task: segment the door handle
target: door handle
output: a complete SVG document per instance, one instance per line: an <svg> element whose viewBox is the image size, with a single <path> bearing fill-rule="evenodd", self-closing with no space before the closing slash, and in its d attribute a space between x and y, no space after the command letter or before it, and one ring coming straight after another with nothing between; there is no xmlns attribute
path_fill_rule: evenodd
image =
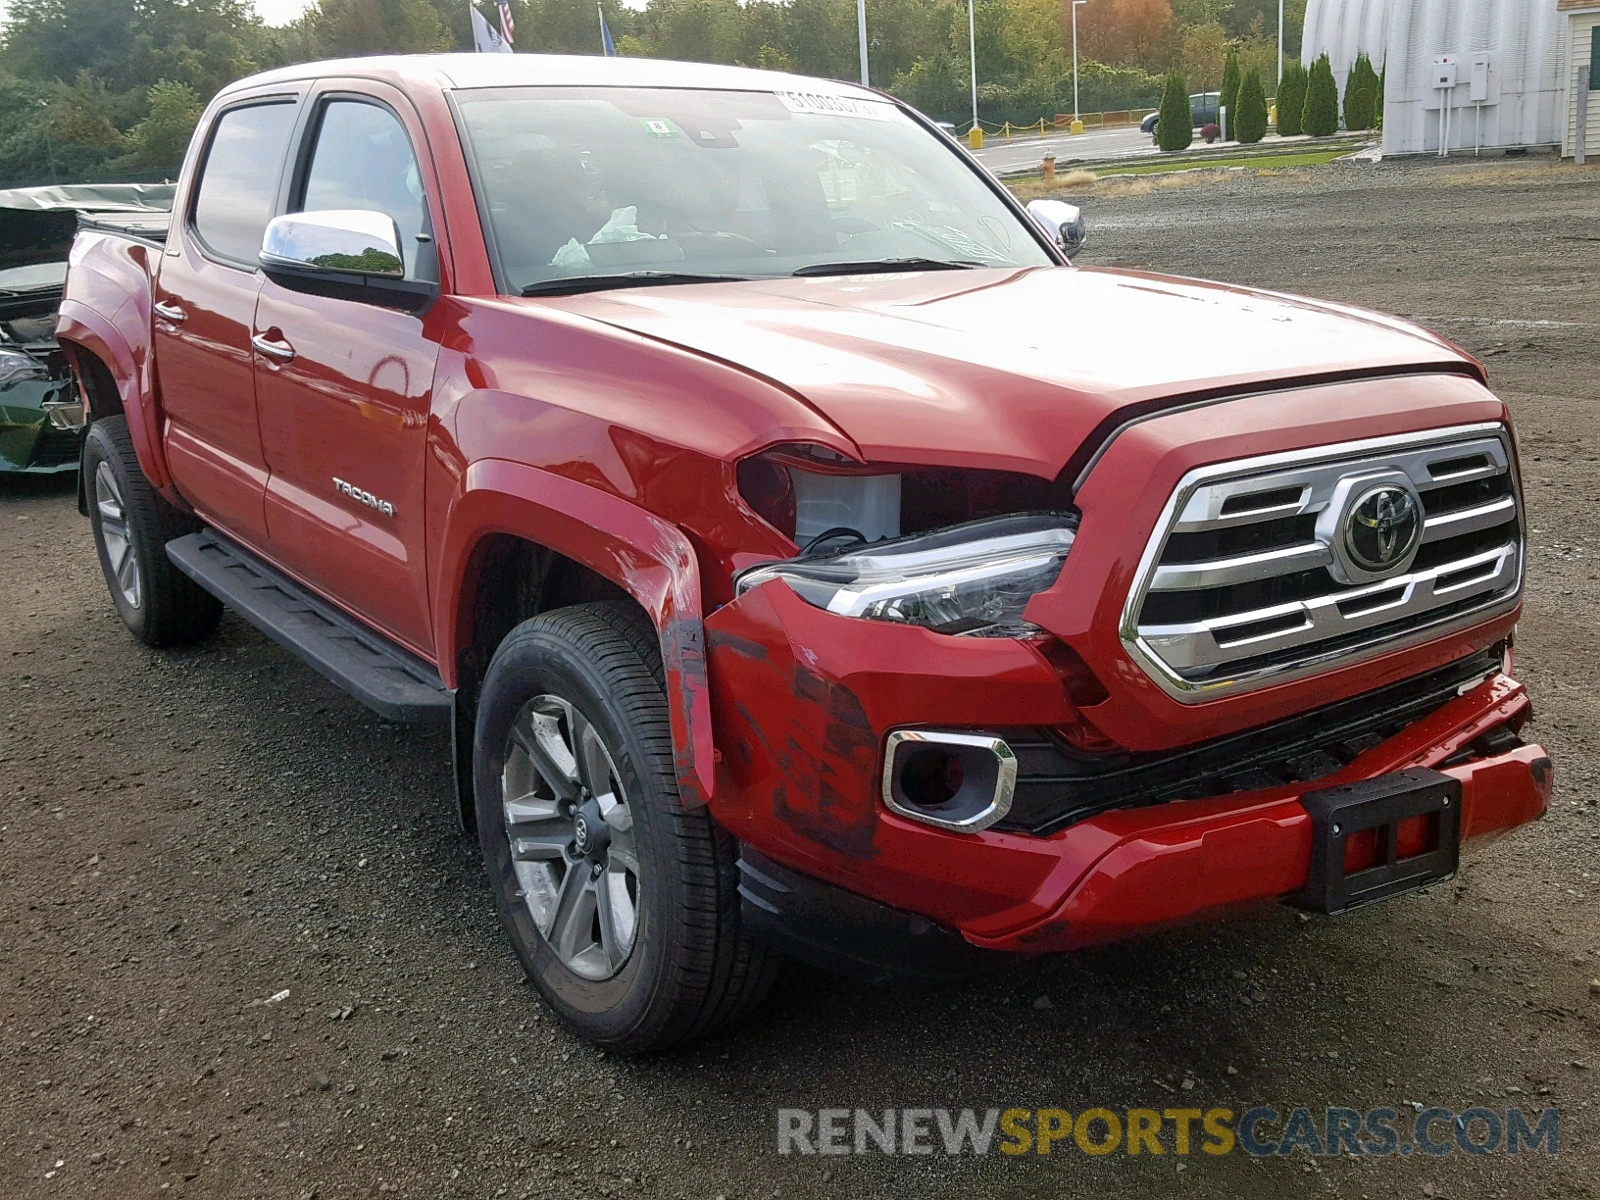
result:
<svg viewBox="0 0 1600 1200"><path fill-rule="evenodd" d="M251 343L255 350L264 356L279 362L287 363L296 357L296 351L286 342L274 341L261 334L257 334L251 338Z"/></svg>
<svg viewBox="0 0 1600 1200"><path fill-rule="evenodd" d="M185 321L187 314L180 306L156 301L152 306L155 315L166 321L176 324Z"/></svg>

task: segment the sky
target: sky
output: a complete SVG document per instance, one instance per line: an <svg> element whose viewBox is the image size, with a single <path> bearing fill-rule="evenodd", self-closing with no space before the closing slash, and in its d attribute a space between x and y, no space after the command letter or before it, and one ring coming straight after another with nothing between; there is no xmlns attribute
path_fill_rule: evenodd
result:
<svg viewBox="0 0 1600 1200"><path fill-rule="evenodd" d="M309 5L310 0L254 0L255 7L265 24L275 26L285 25L298 18Z"/></svg>

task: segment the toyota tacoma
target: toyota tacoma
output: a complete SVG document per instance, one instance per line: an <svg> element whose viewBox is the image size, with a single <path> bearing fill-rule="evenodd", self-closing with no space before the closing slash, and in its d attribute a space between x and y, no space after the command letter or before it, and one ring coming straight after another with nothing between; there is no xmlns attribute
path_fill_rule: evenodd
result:
<svg viewBox="0 0 1600 1200"><path fill-rule="evenodd" d="M1525 524L1510 417L1474 359L1414 324L1346 306L1136 271L1072 267L1082 218L1064 203L1021 206L962 149L893 97L846 84L743 69L643 60L484 55L366 59L292 67L232 84L207 107L179 181L169 229L81 231L56 332L90 417L79 490L116 609L138 640L155 647L206 637L225 604L387 718L449 725L461 817L480 842L499 918L530 978L564 1022L595 1043L641 1052L704 1034L755 1005L788 955L871 978L946 978L1019 956L1071 950L1268 902L1335 913L1450 878L1464 843L1502 833L1546 811L1551 760L1520 736L1531 708L1511 662L1525 566Z"/></svg>

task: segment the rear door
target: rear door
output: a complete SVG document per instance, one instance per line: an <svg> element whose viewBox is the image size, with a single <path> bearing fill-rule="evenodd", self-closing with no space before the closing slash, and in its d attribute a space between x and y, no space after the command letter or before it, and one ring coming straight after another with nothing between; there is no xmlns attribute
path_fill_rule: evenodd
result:
<svg viewBox="0 0 1600 1200"><path fill-rule="evenodd" d="M199 166L183 197L156 277L152 335L156 374L164 413L167 460L177 489L204 518L247 543L262 546L268 538L263 503L267 470L258 426L251 339L260 281L256 258L273 209L299 109L299 96L279 94L244 98L222 111L212 124Z"/></svg>
<svg viewBox="0 0 1600 1200"><path fill-rule="evenodd" d="M269 471L265 513L279 563L421 654L431 653L423 494L426 437L438 343L425 317L363 300L308 294L266 279L262 286L254 324L258 350L255 366L264 456ZM354 88L327 80L313 92L288 192L287 212L347 209L377 211L397 222L409 279L438 283L433 177L419 120L400 92L371 82Z"/></svg>

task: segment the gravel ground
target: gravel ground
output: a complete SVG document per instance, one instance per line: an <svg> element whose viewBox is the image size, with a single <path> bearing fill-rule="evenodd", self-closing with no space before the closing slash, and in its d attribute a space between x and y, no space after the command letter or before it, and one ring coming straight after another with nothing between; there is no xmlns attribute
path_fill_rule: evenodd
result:
<svg viewBox="0 0 1600 1200"><path fill-rule="evenodd" d="M1084 262L1147 266L1353 301L1426 319L1484 358L1519 417L1534 535L1519 663L1540 705L1536 731L1558 762L1558 798L1547 821L1477 852L1454 883L1341 920L1304 920L1288 909L1028 966L977 983L929 991L866 988L796 969L754 1020L692 1049L639 1063L600 1054L556 1029L498 935L475 853L453 826L446 741L378 721L230 615L216 638L187 651L146 653L117 624L69 485L0 481L0 1017L0 1197L93 1197L902 1196L1536 1196L1594 1194L1600 956L1596 792L1600 438L1593 403L1600 362L1600 173L1531 163L1355 168L1084 193L1093 240ZM1086 1107L1560 1106L1560 1153L1472 1158L1149 1157L806 1158L776 1154L776 1107Z"/></svg>

